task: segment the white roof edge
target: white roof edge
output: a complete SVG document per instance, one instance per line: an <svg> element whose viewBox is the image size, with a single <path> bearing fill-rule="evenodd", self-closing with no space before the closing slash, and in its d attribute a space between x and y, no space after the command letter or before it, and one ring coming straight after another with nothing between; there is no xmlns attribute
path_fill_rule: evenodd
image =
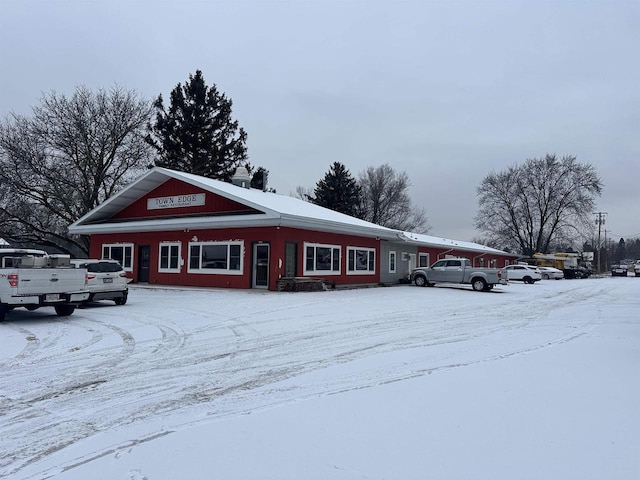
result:
<svg viewBox="0 0 640 480"><path fill-rule="evenodd" d="M497 254L518 257L519 255L510 253L497 249L473 242L455 240L442 237L438 237L410 232L402 232L403 239L409 243L428 246L432 246L440 248L446 248L458 250L475 252L485 254Z"/></svg>
<svg viewBox="0 0 640 480"><path fill-rule="evenodd" d="M73 234L84 234L86 235L104 233L147 232L167 230L200 229L232 228L237 227L246 227L248 221L251 222L251 226L275 226L280 224L280 219L277 217L261 215L242 215L244 216L222 217L216 218L214 224L211 217L199 217L176 219L177 218L158 219L151 222L148 220L132 221L116 223L106 223L83 225L70 225L69 232Z"/></svg>
<svg viewBox="0 0 640 480"><path fill-rule="evenodd" d="M69 232L73 234L95 234L106 233L147 232L169 230L237 228L250 227L278 226L311 230L316 230L322 225L321 231L390 239L396 239L399 232L391 230L377 229L346 225L334 222L318 221L312 219L290 218L284 218L262 215L244 215L229 217L198 217L178 219L174 218L168 219L159 219L152 222L145 220L116 223L108 223L84 225L73 225L69 227Z"/></svg>

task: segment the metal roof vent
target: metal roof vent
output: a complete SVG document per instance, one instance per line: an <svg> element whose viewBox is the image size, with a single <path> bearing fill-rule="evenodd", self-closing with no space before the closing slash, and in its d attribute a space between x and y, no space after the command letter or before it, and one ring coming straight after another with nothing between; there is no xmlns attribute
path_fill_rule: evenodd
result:
<svg viewBox="0 0 640 480"><path fill-rule="evenodd" d="M231 178L232 184L245 188L250 188L251 178L247 169L241 166L242 167L237 167L235 173Z"/></svg>

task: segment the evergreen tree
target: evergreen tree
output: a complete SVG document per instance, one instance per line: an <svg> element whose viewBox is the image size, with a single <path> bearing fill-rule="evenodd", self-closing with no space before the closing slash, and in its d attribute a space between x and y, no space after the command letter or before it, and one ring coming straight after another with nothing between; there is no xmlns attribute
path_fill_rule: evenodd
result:
<svg viewBox="0 0 640 480"><path fill-rule="evenodd" d="M316 204L332 210L352 216L358 217L361 199L360 188L355 180L351 175L344 165L338 162L334 162L330 169L325 175L323 179L317 182L314 192L314 198L308 199Z"/></svg>
<svg viewBox="0 0 640 480"><path fill-rule="evenodd" d="M616 262L620 262L626 259L627 259L627 252L626 243L624 238L620 238L615 252L615 256L614 258Z"/></svg>
<svg viewBox="0 0 640 480"><path fill-rule="evenodd" d="M147 142L155 148L160 156L155 165L222 180L229 181L238 166L247 166L246 132L231 117L232 101L218 91L215 84L208 88L201 71L197 70L195 75L189 75L189 81L184 85L178 84L171 93L169 109L165 109L162 94L154 103L156 114L155 123L149 125L150 132L146 138Z"/></svg>
<svg viewBox="0 0 640 480"><path fill-rule="evenodd" d="M250 184L251 188L267 191L268 177L269 171L262 167L258 167L255 173L253 173Z"/></svg>

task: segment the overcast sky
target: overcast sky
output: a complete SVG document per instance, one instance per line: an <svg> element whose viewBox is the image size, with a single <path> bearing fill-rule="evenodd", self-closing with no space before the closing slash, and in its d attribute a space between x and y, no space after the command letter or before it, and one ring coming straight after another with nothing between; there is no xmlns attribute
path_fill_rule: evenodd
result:
<svg viewBox="0 0 640 480"><path fill-rule="evenodd" d="M605 185L595 211L608 212L605 227L609 238L640 236L640 0L353 1L349 0L250 1L52 0L0 0L0 115L27 114L50 90L71 95L78 84L94 89L119 85L151 100L162 93L165 99L176 85L200 68L208 85L214 84L233 101L233 116L247 132L250 163L270 170L269 185L284 194L294 193L297 186L313 188L335 160L343 163L355 177L367 167L387 164L410 175L413 204L427 209L432 234L466 241L478 235L472 222L477 210L476 188L487 174L547 153L576 156L579 162L594 164Z"/></svg>

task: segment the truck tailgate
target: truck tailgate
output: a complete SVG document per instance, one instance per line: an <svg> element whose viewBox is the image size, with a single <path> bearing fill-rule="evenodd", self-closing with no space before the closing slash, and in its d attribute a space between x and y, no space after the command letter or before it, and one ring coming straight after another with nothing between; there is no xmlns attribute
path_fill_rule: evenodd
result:
<svg viewBox="0 0 640 480"><path fill-rule="evenodd" d="M46 293L60 293L80 291L84 289L85 281L85 270L57 268L55 269L20 269L19 274L17 291L17 295L36 295Z"/></svg>

